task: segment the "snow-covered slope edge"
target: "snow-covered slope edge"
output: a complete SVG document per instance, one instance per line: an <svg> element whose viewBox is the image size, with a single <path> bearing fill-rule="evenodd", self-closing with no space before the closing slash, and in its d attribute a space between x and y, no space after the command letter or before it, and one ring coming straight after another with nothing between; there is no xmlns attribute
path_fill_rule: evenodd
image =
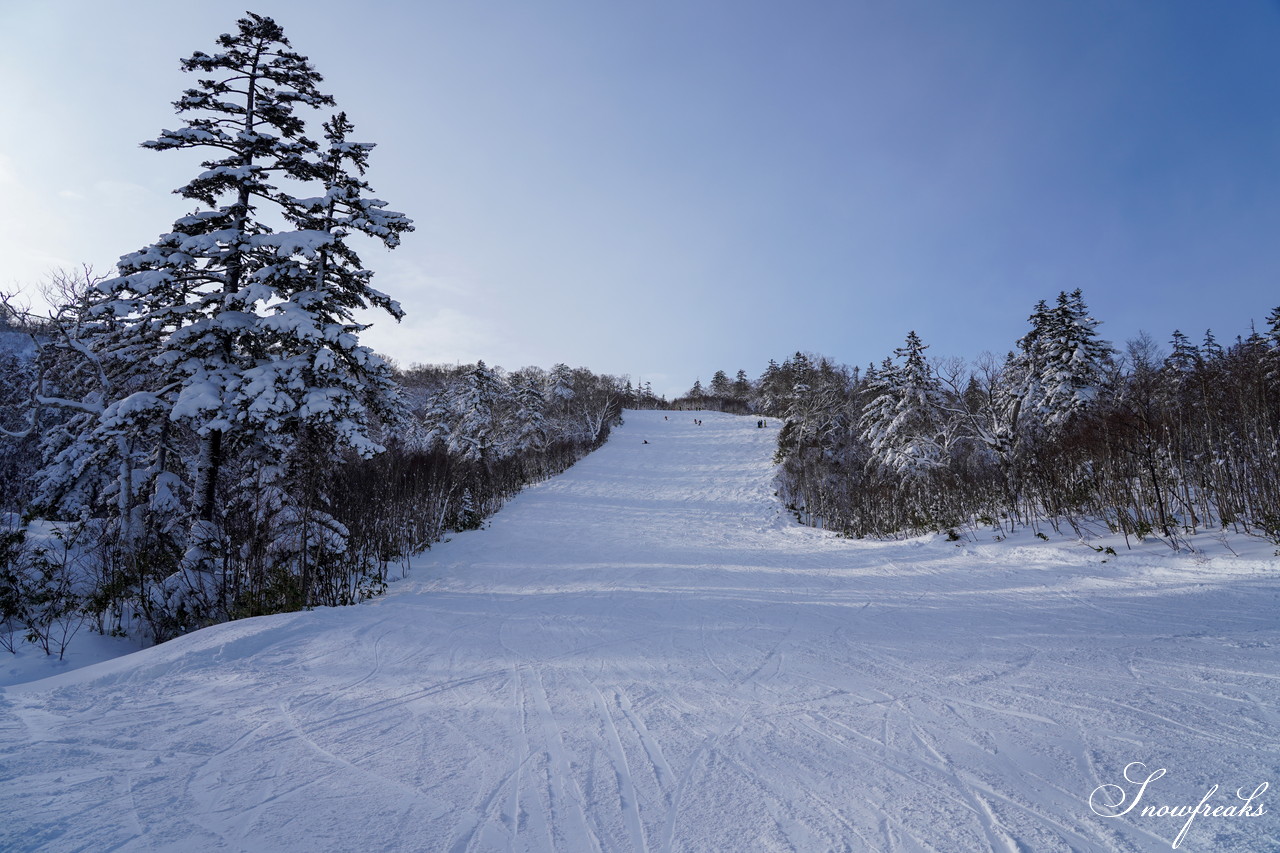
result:
<svg viewBox="0 0 1280 853"><path fill-rule="evenodd" d="M0 848L18 850L1100 850L1168 850L1187 819L1140 814L1144 806L1195 806L1215 784L1208 806L1242 805L1235 792L1280 781L1280 638L1276 563L1266 559L1204 561L1153 553L1111 557L1064 543L853 542L791 524L771 495L774 428L716 413L631 412L609 443L561 476L517 495L483 530L460 535L430 551L388 596L354 607L261 618L210 628L161 647L0 693ZM1280 846L1271 790L1262 816L1198 816L1179 845L1182 850L1268 850ZM1123 775L1135 778L1164 769L1129 813L1107 818L1103 797L1137 792Z"/></svg>

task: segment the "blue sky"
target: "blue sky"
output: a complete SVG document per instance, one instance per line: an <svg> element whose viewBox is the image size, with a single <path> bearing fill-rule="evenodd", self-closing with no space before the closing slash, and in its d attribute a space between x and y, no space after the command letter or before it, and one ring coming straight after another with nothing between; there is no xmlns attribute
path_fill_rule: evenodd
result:
<svg viewBox="0 0 1280 853"><path fill-rule="evenodd" d="M803 348L855 365L882 359L914 328L940 357L1011 348L1036 301L1078 287L1117 345L1143 329L1165 342L1173 329L1232 338L1280 302L1280 7L1246 0L931 2L484 2L272 2L252 9L273 16L321 72L362 139L377 142L370 179L380 196L415 218L419 229L395 253L365 252L378 284L411 312L402 325L379 321L366 340L401 362L486 360L506 367L563 362L652 381L659 392L676 393L719 368L758 375L769 361ZM245 3L0 2L0 288L29 287L54 267L90 262L100 270L164 232L189 204L170 193L198 169L194 154L145 152L137 144L179 123L169 104L188 82L177 61L232 28Z"/></svg>

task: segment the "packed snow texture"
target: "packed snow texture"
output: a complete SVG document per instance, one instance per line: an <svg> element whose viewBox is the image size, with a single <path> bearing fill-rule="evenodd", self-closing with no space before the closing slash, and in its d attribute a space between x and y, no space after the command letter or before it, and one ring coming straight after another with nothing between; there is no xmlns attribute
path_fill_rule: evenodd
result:
<svg viewBox="0 0 1280 853"><path fill-rule="evenodd" d="M524 491L482 530L455 536L423 555L388 595L359 606L252 619L210 628L153 648L0 693L0 847L5 850L486 851L1112 851L1280 849L1277 791L1256 789L1280 782L1278 581L1273 549L1198 559L1153 543L1112 557L1067 539L953 543L938 537L888 542L853 541L795 524L773 496L771 460L778 424L714 413L631 412L607 444L564 475ZM1216 816L1176 817L1203 800Z"/></svg>

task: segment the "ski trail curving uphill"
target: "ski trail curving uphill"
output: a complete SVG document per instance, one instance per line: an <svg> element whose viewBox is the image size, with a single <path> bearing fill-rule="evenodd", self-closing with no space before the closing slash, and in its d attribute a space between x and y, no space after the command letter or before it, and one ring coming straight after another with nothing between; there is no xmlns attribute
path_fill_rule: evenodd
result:
<svg viewBox="0 0 1280 853"><path fill-rule="evenodd" d="M608 443L562 476L522 492L482 530L458 535L423 555L389 595L360 606L254 619L208 629L144 652L0 693L0 849L18 851L139 850L350 851L1167 851L1185 820L1095 814L1087 799L1098 786L1120 782L1131 761L1169 772L1147 792L1153 805L1195 804L1214 783L1227 795L1280 779L1280 665L1276 566L1265 561L1206 564L1155 552L1109 560L1072 543L959 547L940 538L862 543L795 526L772 494L775 425L714 413L629 412ZM1259 818L1198 817L1179 847L1184 850L1278 850L1275 796Z"/></svg>

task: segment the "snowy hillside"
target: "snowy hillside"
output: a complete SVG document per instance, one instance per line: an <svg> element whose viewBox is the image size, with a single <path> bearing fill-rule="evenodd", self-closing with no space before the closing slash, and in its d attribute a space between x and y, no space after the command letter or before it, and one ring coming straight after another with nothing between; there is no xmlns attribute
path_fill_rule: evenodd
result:
<svg viewBox="0 0 1280 853"><path fill-rule="evenodd" d="M389 595L360 606L268 617L221 625L135 654L0 693L0 850L490 851L1117 851L1280 850L1277 790L1254 790L1280 781L1280 574L1269 547L1241 557L1178 557L1156 545L1112 557L1066 540L955 543L936 538L898 542L851 541L795 525L772 496L772 454L778 426L716 413L631 412L607 444L563 475L518 495L484 530L458 535L425 554ZM1177 817L1203 801L1219 813Z"/></svg>

